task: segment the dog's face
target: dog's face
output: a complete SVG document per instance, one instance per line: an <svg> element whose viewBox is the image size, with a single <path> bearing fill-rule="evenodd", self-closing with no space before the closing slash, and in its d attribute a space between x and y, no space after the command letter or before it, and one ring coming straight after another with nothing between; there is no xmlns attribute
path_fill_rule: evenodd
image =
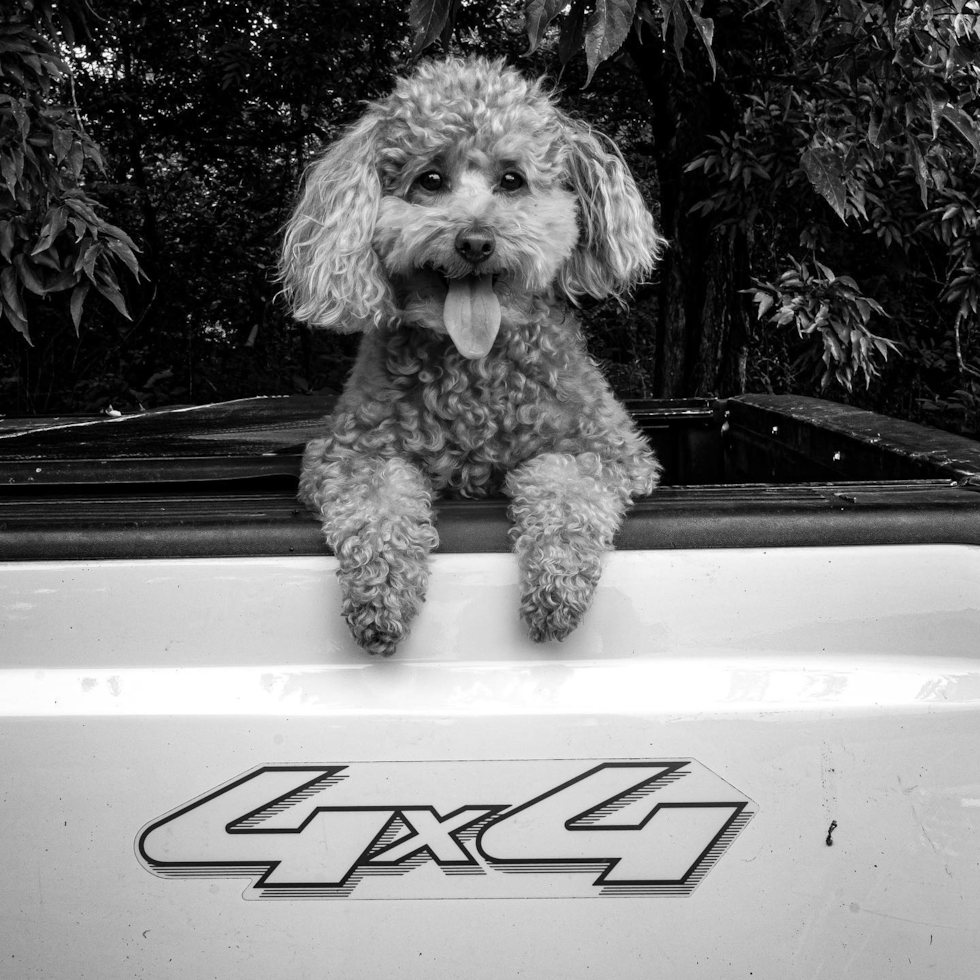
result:
<svg viewBox="0 0 980 980"><path fill-rule="evenodd" d="M429 63L398 83L392 95L372 106L361 122L329 150L313 170L286 235L282 276L299 318L341 330L363 329L397 320L449 334L461 354L472 359L487 355L501 326L525 319L536 297L619 296L651 269L663 243L619 153L557 109L539 81L530 81L499 62L475 59Z"/></svg>
<svg viewBox="0 0 980 980"><path fill-rule="evenodd" d="M555 167L543 169L518 134L509 133L497 138L478 137L410 162L392 181L389 192L382 198L373 243L391 280L404 320L441 332L448 332L464 357L481 357L489 351L501 323L524 316L528 296L546 292L573 251L578 238L577 209L574 194L563 186Z"/></svg>

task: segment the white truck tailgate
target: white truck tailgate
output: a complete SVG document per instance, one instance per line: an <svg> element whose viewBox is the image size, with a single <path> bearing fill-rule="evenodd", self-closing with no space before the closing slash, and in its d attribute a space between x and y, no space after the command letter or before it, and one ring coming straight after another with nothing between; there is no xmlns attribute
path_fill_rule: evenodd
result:
<svg viewBox="0 0 980 980"><path fill-rule="evenodd" d="M980 549L966 545L623 551L610 556L594 607L581 628L563 644L533 645L521 633L514 559L505 553L437 555L428 598L413 635L393 660L370 660L348 640L330 557L0 562L0 976L13 980L319 977L480 978L887 978L974 980L980 955Z"/></svg>

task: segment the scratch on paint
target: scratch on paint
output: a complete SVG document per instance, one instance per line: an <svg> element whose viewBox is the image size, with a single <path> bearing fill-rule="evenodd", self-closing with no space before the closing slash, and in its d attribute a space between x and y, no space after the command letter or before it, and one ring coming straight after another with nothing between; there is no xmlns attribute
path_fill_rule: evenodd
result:
<svg viewBox="0 0 980 980"><path fill-rule="evenodd" d="M862 912L866 914L873 915L897 921L918 925L928 926L932 928L947 929L972 933L979 931L975 927L963 926L944 923L937 923L924 920L905 917L860 907L857 903L852 902L849 910L853 913Z"/></svg>

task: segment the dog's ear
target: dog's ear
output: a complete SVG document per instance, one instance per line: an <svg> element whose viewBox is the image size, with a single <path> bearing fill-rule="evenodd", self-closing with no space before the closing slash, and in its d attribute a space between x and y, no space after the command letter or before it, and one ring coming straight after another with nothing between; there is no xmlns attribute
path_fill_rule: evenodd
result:
<svg viewBox="0 0 980 980"><path fill-rule="evenodd" d="M310 167L295 210L286 227L280 265L280 280L297 320L347 333L379 325L392 314L392 302L389 286L371 242L382 194L378 165L381 120L371 111Z"/></svg>
<svg viewBox="0 0 980 980"><path fill-rule="evenodd" d="M559 285L571 299L584 294L599 298L613 296L619 299L652 271L668 242L659 233L629 169L615 144L596 135L586 125L563 115L563 129L567 148L566 179L578 200L580 232L577 247L557 277Z"/></svg>

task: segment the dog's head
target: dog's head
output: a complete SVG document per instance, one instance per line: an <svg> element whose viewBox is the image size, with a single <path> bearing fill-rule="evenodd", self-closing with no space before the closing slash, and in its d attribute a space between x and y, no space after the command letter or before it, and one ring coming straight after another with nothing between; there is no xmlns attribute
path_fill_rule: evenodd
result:
<svg viewBox="0 0 980 980"><path fill-rule="evenodd" d="M664 243L617 148L557 109L540 81L529 81L502 62L473 58L426 63L397 84L393 94L376 104L311 168L300 200L286 230L282 267L285 290L299 319L345 332L367 329L395 318L449 334L462 354L473 359L488 353L501 323L521 319L532 297L556 295L575 301L581 295L620 297L652 270Z"/></svg>

